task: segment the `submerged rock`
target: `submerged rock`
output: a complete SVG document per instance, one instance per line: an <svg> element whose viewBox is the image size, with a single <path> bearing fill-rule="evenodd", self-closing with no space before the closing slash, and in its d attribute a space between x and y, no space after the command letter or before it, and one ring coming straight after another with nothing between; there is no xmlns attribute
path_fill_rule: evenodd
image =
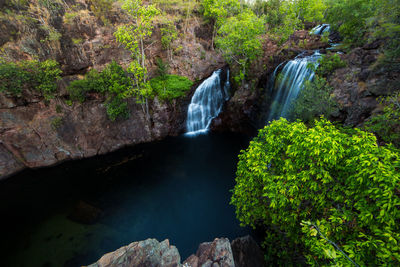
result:
<svg viewBox="0 0 400 267"><path fill-rule="evenodd" d="M74 208L72 212L68 217L70 219L76 222L84 224L92 224L96 223L99 218L101 217L102 213L102 211L96 207L84 201L79 201L79 202Z"/></svg>
<svg viewBox="0 0 400 267"><path fill-rule="evenodd" d="M149 239L142 241L132 243L113 252L104 255L100 260L88 267L134 267L138 266L143 267L172 267L176 266L183 267L252 267L261 267L266 266L263 257L262 251L255 241L249 236L234 239L231 244L227 238L217 238L212 242L205 242L200 244L196 253L187 258L181 265L180 260L180 255L177 248L169 244L169 239L159 242L154 239Z"/></svg>

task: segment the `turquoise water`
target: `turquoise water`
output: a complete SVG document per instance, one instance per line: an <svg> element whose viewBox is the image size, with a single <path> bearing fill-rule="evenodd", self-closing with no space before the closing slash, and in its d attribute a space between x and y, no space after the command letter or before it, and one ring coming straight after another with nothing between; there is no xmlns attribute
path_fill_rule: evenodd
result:
<svg viewBox="0 0 400 267"><path fill-rule="evenodd" d="M151 238L162 240L168 238L171 244L177 246L183 259L196 252L199 243L212 240L217 237L227 237L231 239L248 234L250 229L240 227L235 217L234 207L229 205L231 194L229 190L233 188L237 159L240 150L248 146L248 139L242 136L230 135L209 134L195 137L180 137L172 138L153 144L130 148L105 156L66 163L55 167L25 172L0 183L0 211L2 215L2 259L6 259L6 266L78 266L92 263L104 254L135 241ZM81 200L101 210L102 214L93 224L79 223L70 219L72 210Z"/></svg>

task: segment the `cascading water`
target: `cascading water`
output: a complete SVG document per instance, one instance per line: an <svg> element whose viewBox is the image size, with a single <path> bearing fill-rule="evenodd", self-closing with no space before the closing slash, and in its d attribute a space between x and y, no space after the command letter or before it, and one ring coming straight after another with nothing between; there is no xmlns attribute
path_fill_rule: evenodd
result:
<svg viewBox="0 0 400 267"><path fill-rule="evenodd" d="M313 70L307 66L311 63L317 66L317 61L322 55L316 50L313 55L305 57L301 54L294 59L285 64L281 72L277 76L277 71L281 65L276 68L272 77L273 81L270 84L270 89L272 92L276 92L271 105L268 117L268 121L287 116L291 104L294 99L296 99L306 80L312 80L315 74Z"/></svg>
<svg viewBox="0 0 400 267"><path fill-rule="evenodd" d="M326 32L330 32L330 25L328 24L322 24L320 25L319 25L313 28L310 32L312 34L318 35L322 35Z"/></svg>
<svg viewBox="0 0 400 267"><path fill-rule="evenodd" d="M202 133L207 132L213 118L215 118L221 111L224 102L229 99L229 91L230 87L229 80L229 69L227 72L227 78L222 88L221 85L221 76L224 72L221 70L217 70L196 89L188 109L187 122L187 135L196 135Z"/></svg>

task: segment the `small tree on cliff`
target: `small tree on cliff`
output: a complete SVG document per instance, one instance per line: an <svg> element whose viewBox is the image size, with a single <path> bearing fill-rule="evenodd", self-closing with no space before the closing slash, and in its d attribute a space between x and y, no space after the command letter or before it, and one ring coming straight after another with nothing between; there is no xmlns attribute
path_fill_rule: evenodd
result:
<svg viewBox="0 0 400 267"><path fill-rule="evenodd" d="M144 44L146 38L151 36L153 27L152 22L155 16L159 14L159 10L153 5L149 5L145 6L142 4L142 0L125 0L121 8L126 11L131 17L133 22L119 27L114 34L116 37L117 41L125 45L125 47L131 51L133 60L127 70L131 73L133 80L133 89L129 94L136 97L138 101L142 104L143 110L149 117L148 97L152 95L152 90L148 80L148 75L146 65L145 45Z"/></svg>

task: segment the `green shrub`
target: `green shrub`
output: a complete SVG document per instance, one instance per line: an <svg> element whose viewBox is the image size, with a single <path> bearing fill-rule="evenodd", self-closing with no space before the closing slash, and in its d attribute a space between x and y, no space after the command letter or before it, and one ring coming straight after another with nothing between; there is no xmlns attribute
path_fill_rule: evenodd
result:
<svg viewBox="0 0 400 267"><path fill-rule="evenodd" d="M332 95L333 89L328 83L325 78L317 76L316 75L312 81L306 81L303 88L300 92L298 96L293 102L289 111L288 117L292 120L300 119L305 122L312 122L316 118L321 116L328 117L332 114L338 111L338 103L334 100L334 96Z"/></svg>
<svg viewBox="0 0 400 267"><path fill-rule="evenodd" d="M96 70L92 70L87 73L83 79L72 81L67 88L71 99L77 101L84 102L88 92L97 92L102 94L108 96L107 109L107 113L110 119L114 120L119 116L126 119L126 114L130 114L126 102L122 100L129 95L132 87L132 82L127 73L119 64L114 61L112 61L101 73Z"/></svg>
<svg viewBox="0 0 400 267"><path fill-rule="evenodd" d="M271 264L286 266L304 264L304 258L311 266L351 266L346 256L361 266L400 266L400 223L400 196L399 192L400 180L400 152L392 146L378 146L374 135L357 129L347 129L336 127L325 119L315 122L315 127L309 128L301 122L290 123L283 118L262 129L246 150L241 152L237 169L236 185L233 192L231 203L236 206L237 217L243 225L266 227L265 247L267 252L266 256Z"/></svg>
<svg viewBox="0 0 400 267"><path fill-rule="evenodd" d="M318 63L317 67L316 65L312 63L308 66L311 68L316 68L315 72L317 73L315 74L322 76L322 77L326 77L331 74L337 69L342 68L347 66L346 62L342 60L340 56L336 53L332 54L330 54L322 55L320 59L318 59Z"/></svg>
<svg viewBox="0 0 400 267"><path fill-rule="evenodd" d="M118 118L126 119L129 118L129 112L128 105L125 99L122 99L118 97L114 97L109 99L109 100L106 104L106 108L107 114L110 120L114 121Z"/></svg>
<svg viewBox="0 0 400 267"><path fill-rule="evenodd" d="M165 77L161 76L156 77L150 80L151 87L155 90L156 94L160 96L161 99L166 100L170 100L184 96L190 89L193 84L194 83L187 78L182 76L174 75L165 75Z"/></svg>
<svg viewBox="0 0 400 267"><path fill-rule="evenodd" d="M161 31L161 42L163 49L170 49L171 47L172 42L177 39L178 35L177 29L173 23L174 22L169 21L165 21L161 27L160 29Z"/></svg>
<svg viewBox="0 0 400 267"><path fill-rule="evenodd" d="M87 92L95 92L117 96L121 98L128 93L131 87L131 81L127 73L119 64L113 61L109 64L108 64L102 72L98 72L98 71L94 69L88 72L82 80L76 80L71 82L67 89L70 95L73 100L78 100L84 103Z"/></svg>
<svg viewBox="0 0 400 267"><path fill-rule="evenodd" d="M9 95L20 97L23 89L40 91L47 99L51 98L57 89L57 85L56 81L60 78L61 71L57 62L53 60L40 61L34 60L29 61L11 62L0 62L0 92L4 92Z"/></svg>
<svg viewBox="0 0 400 267"><path fill-rule="evenodd" d="M393 143L396 147L400 148L400 93L396 93L398 94L381 99L381 104L384 104L384 108L382 113L374 115L370 120L365 123L365 128L370 131L378 135L384 142L389 143Z"/></svg>

